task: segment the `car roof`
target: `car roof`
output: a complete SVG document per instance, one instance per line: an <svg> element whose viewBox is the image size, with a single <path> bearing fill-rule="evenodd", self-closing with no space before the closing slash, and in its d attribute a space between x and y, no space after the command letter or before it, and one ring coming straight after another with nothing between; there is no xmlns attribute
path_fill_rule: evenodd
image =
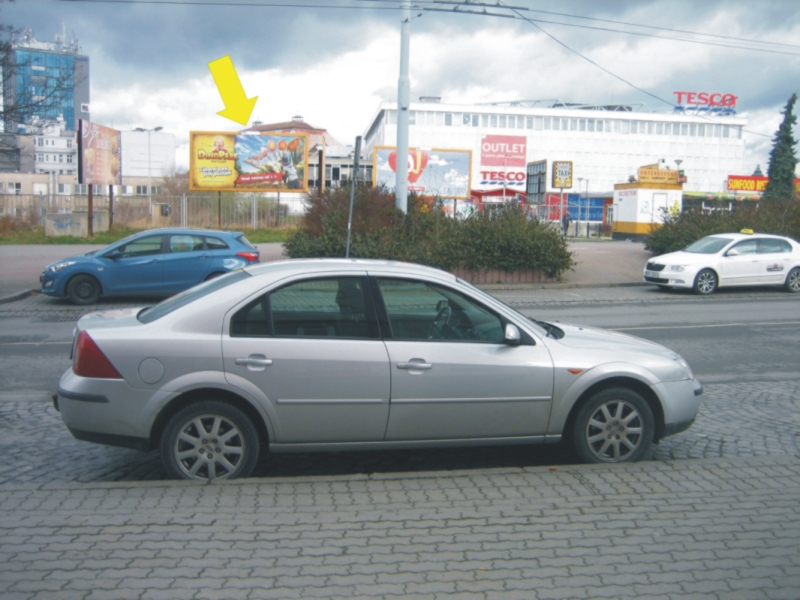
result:
<svg viewBox="0 0 800 600"><path fill-rule="evenodd" d="M754 232L750 234L745 234L737 232L735 233L722 233L712 234L706 237L723 237L728 238L735 241L757 237L764 237L782 239L787 240L791 239L784 236Z"/></svg>
<svg viewBox="0 0 800 600"><path fill-rule="evenodd" d="M372 270L377 270L398 275L433 277L450 281L456 281L457 277L451 273L440 269L416 264L397 261L374 259L320 258L308 258L265 262L246 267L246 271L255 276L266 274L274 274L280 271L283 275L290 276L296 274L349 271L360 272Z"/></svg>
<svg viewBox="0 0 800 600"><path fill-rule="evenodd" d="M186 234L209 235L207 234L219 235L238 236L244 234L240 231L218 230L211 229L187 228L172 227L170 228L159 228L146 230L135 234L137 236L155 234L171 234L175 233L180 234Z"/></svg>

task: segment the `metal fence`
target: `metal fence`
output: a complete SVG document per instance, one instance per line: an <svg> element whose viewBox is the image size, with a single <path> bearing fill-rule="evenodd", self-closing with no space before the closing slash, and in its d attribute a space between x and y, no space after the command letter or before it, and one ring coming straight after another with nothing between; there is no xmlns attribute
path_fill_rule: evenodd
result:
<svg viewBox="0 0 800 600"><path fill-rule="evenodd" d="M220 194L187 194L179 197L161 196L119 196L114 198L113 209L113 221L116 226L143 229L155 227L183 227L237 229L271 229L295 226L302 217L302 205L295 198L285 203L275 196L250 193L224 193ZM88 210L88 197L68 195L0 195L0 218L9 218L23 226L44 226L47 215L64 214L86 214ZM93 212L107 214L111 203L108 196L94 195L93 200Z"/></svg>

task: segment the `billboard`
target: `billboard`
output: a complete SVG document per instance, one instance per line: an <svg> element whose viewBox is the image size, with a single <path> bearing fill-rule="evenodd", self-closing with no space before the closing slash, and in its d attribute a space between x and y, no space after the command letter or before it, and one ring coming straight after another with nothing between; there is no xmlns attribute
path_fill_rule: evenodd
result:
<svg viewBox="0 0 800 600"><path fill-rule="evenodd" d="M567 189L572 188L573 174L573 163L570 161L553 161L552 174L552 188Z"/></svg>
<svg viewBox="0 0 800 600"><path fill-rule="evenodd" d="M78 180L79 184L100 185L121 185L121 135L119 131L85 120L78 120Z"/></svg>
<svg viewBox="0 0 800 600"><path fill-rule="evenodd" d="M308 192L308 134L288 133L272 133L257 135L245 135L234 132L190 132L190 159L189 180L190 190L197 191L276 192L303 193Z"/></svg>
<svg viewBox="0 0 800 600"><path fill-rule="evenodd" d="M410 148L407 159L408 169L408 191L424 196L431 196L440 198L463 199L470 198L471 158L473 153L469 150L441 149L418 149ZM398 159L396 147L376 146L373 157L373 184L384 186L393 193L396 183L396 171Z"/></svg>
<svg viewBox="0 0 800 600"><path fill-rule="evenodd" d="M640 167L638 170L638 183L645 185L659 185L663 184L676 185L681 183L680 178L681 172L677 170L663 169L659 169L657 164Z"/></svg>
<svg viewBox="0 0 800 600"><path fill-rule="evenodd" d="M481 166L510 167L526 167L526 146L527 138L523 136L491 135L485 135L481 141Z"/></svg>
<svg viewBox="0 0 800 600"><path fill-rule="evenodd" d="M769 181L769 178L764 176L751 176L729 175L727 182L727 190L732 191L757 192L764 192ZM795 192L800 193L800 178L794 178L794 186Z"/></svg>

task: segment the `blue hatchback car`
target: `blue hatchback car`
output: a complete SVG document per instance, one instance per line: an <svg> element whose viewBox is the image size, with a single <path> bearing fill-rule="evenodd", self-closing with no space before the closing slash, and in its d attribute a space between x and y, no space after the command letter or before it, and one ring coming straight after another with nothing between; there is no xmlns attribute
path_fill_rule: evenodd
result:
<svg viewBox="0 0 800 600"><path fill-rule="evenodd" d="M95 303L101 296L138 295L169 295L182 291L208 279L251 264L259 263L259 251L239 232L176 228L144 231L121 240L103 249L71 257L48 265L40 277L42 293L56 297L68 297L73 303L83 305Z"/></svg>

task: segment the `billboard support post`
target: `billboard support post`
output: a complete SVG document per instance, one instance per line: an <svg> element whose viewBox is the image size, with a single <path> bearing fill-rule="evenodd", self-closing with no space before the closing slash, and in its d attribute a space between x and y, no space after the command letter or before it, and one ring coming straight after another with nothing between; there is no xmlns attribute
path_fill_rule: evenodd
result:
<svg viewBox="0 0 800 600"><path fill-rule="evenodd" d="M349 258L350 245L352 225L354 200L355 189L358 175L359 162L361 142L361 136L357 136L356 139L353 172L350 179L350 191L349 212L347 229L346 252L345 258Z"/></svg>
<svg viewBox="0 0 800 600"><path fill-rule="evenodd" d="M181 198L181 227L186 229L187 225L187 217L186 213L187 207L186 198L186 194L184 193Z"/></svg>
<svg viewBox="0 0 800 600"><path fill-rule="evenodd" d="M109 184L109 231L113 231L114 218L113 220L114 210L114 186Z"/></svg>
<svg viewBox="0 0 800 600"><path fill-rule="evenodd" d="M87 225L88 237L92 238L94 234L93 229L93 185L89 183L88 188L87 218Z"/></svg>
<svg viewBox="0 0 800 600"><path fill-rule="evenodd" d="M563 186L560 190L560 212L559 216L563 228L564 218L564 190ZM568 233L565 228L564 233L565 237Z"/></svg>
<svg viewBox="0 0 800 600"><path fill-rule="evenodd" d="M218 229L221 229L221 191L218 191Z"/></svg>

